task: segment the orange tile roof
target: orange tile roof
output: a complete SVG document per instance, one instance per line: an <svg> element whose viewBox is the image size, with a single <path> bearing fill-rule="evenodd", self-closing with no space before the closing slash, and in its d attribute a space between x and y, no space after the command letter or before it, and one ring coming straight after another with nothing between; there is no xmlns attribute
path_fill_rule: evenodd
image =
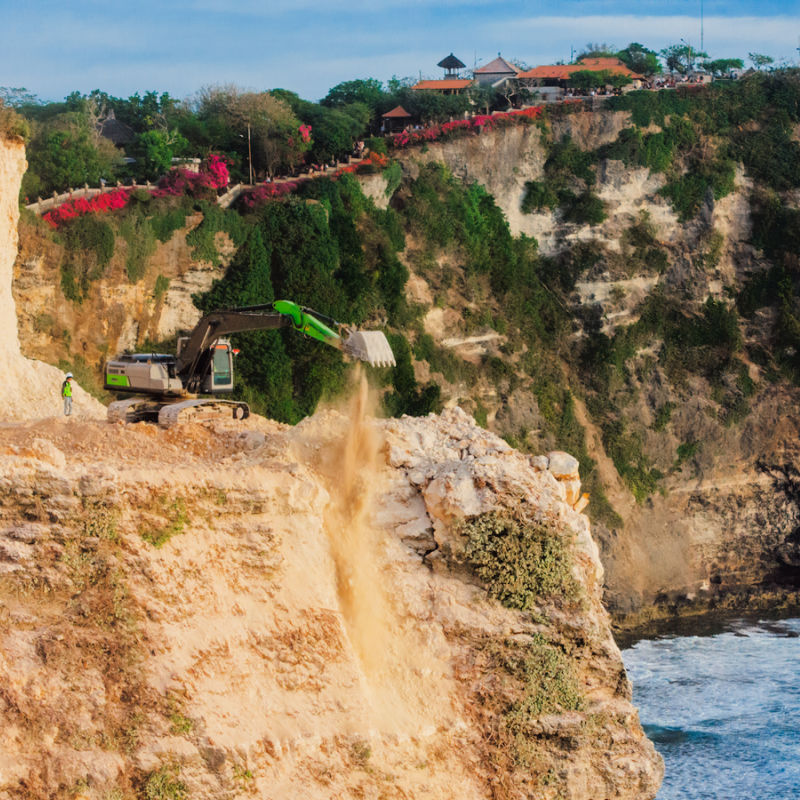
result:
<svg viewBox="0 0 800 800"><path fill-rule="evenodd" d="M382 118L406 118L411 117L411 114L407 111L400 105L397 106L384 114L382 114Z"/></svg>
<svg viewBox="0 0 800 800"><path fill-rule="evenodd" d="M577 64L563 65L549 65L536 67L528 71L519 73L518 78L536 78L567 79L570 74L579 71L607 71L613 74L621 74L635 80L642 79L642 76L629 70L622 62L615 58L587 58Z"/></svg>
<svg viewBox="0 0 800 800"><path fill-rule="evenodd" d="M415 90L435 90L462 89L467 87L474 82L470 79L445 79L441 80L424 80L420 81L411 88Z"/></svg>

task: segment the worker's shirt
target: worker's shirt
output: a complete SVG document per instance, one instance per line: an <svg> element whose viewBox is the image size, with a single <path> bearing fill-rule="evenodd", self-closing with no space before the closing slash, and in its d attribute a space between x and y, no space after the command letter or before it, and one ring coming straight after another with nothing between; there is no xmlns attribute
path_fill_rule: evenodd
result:
<svg viewBox="0 0 800 800"><path fill-rule="evenodd" d="M68 380L64 382L62 389L62 396L67 397L72 397L72 383Z"/></svg>

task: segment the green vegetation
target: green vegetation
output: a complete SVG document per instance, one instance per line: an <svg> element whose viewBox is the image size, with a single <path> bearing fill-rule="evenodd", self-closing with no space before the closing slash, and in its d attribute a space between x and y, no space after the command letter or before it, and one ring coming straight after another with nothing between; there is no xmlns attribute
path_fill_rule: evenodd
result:
<svg viewBox="0 0 800 800"><path fill-rule="evenodd" d="M162 300L169 287L170 280L164 276L159 274L156 279L153 292L154 299L157 303Z"/></svg>
<svg viewBox="0 0 800 800"><path fill-rule="evenodd" d="M583 700L570 660L564 651L540 634L534 634L524 647L510 647L503 664L508 672L523 682L524 696L507 711L506 720L511 732L525 734L530 723L539 715L579 710L583 707Z"/></svg>
<svg viewBox="0 0 800 800"><path fill-rule="evenodd" d="M575 599L578 589L572 574L568 549L561 532L543 524L517 518L508 513L491 512L462 522L456 531L465 539L463 552L460 556L486 585L489 595L507 607L528 610L534 608L540 599L554 596Z"/></svg>
<svg viewBox="0 0 800 800"><path fill-rule="evenodd" d="M189 795L186 785L180 778L180 767L173 763L163 765L158 769L148 774L143 783L142 790L142 795L145 800L187 800Z"/></svg>
<svg viewBox="0 0 800 800"><path fill-rule="evenodd" d="M676 407L675 403L668 401L657 409L652 427L653 430L660 432L665 430L671 418L673 412Z"/></svg>
<svg viewBox="0 0 800 800"><path fill-rule="evenodd" d="M537 181L526 181L521 208L522 212L526 214L537 212L546 209L555 209L558 205L558 198L556 194L550 186L543 182Z"/></svg>
<svg viewBox="0 0 800 800"><path fill-rule="evenodd" d="M521 207L522 213L532 213L546 209L560 208L565 221L580 224L597 225L606 219L604 203L590 190L596 179L592 168L597 158L596 154L581 150L567 137L561 141L551 144L544 169L544 181L526 181ZM572 189L582 187L577 194Z"/></svg>
<svg viewBox="0 0 800 800"><path fill-rule="evenodd" d="M60 235L65 247L64 259L60 265L62 291L67 299L79 304L88 296L91 283L101 277L114 254L115 244L114 230L108 222L93 215L87 215L70 221L63 226Z"/></svg>
<svg viewBox="0 0 800 800"><path fill-rule="evenodd" d="M166 517L166 524L162 526L144 529L141 533L142 538L156 548L160 548L174 536L182 534L189 520L186 504L183 498L178 497L171 502L166 498L161 498L159 502L160 508L158 514Z"/></svg>
<svg viewBox="0 0 800 800"><path fill-rule="evenodd" d="M125 241L127 245L127 251L125 265L128 278L132 283L138 282L145 274L149 260L156 248L156 238L152 227L148 219L140 214L131 214L122 219L119 226L119 234Z"/></svg>
<svg viewBox="0 0 800 800"><path fill-rule="evenodd" d="M202 212L203 218L199 225L189 232L186 237L186 241L192 248L192 256L195 260L207 262L218 267L221 263L221 258L217 246L217 234L223 232L227 234L236 246L240 246L246 238L246 226L242 219L236 212L222 209L214 202L200 201L197 208Z"/></svg>
<svg viewBox="0 0 800 800"><path fill-rule="evenodd" d="M622 240L623 254L625 261L625 268L629 275L644 273L663 273L668 265L667 254L655 236L655 228L650 219L648 212L642 211L635 222L623 233Z"/></svg>
<svg viewBox="0 0 800 800"><path fill-rule="evenodd" d="M8 108L0 100L0 140L19 140L23 142L27 142L30 136L30 127L28 122L12 108Z"/></svg>

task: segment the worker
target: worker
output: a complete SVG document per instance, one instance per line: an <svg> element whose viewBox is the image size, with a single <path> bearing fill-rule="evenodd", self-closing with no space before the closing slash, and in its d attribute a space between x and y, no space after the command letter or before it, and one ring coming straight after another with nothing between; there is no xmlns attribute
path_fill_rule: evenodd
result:
<svg viewBox="0 0 800 800"><path fill-rule="evenodd" d="M61 391L64 402L64 412L65 416L69 416L71 414L72 406L72 384L73 376L71 372L68 372L62 385L62 389Z"/></svg>

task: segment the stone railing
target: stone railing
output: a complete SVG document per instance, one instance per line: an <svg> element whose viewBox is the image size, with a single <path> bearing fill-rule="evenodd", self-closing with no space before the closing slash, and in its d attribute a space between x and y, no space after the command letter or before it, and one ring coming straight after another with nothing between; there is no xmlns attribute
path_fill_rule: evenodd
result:
<svg viewBox="0 0 800 800"><path fill-rule="evenodd" d="M142 188L148 190L154 188L155 184L148 182L139 185L134 180L130 185L119 182L94 188L86 184L81 188L77 189L71 188L60 194L54 191L52 196L44 199L38 196L37 202L26 204L25 208L40 216L63 203L81 198L89 199L103 193L110 192L120 188L130 189Z"/></svg>
<svg viewBox="0 0 800 800"><path fill-rule="evenodd" d="M229 208L242 193L254 187L240 183L238 183L233 186L229 187L225 193L217 198L217 204L224 209Z"/></svg>

